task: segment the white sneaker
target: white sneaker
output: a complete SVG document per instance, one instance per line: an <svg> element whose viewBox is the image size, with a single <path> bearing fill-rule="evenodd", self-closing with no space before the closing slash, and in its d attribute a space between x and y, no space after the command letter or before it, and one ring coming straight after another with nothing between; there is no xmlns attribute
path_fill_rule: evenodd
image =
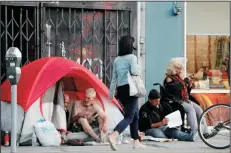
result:
<svg viewBox="0 0 231 153"><path fill-rule="evenodd" d="M193 136L192 141L195 142L198 136L198 132L197 130L194 134L193 132Z"/></svg>

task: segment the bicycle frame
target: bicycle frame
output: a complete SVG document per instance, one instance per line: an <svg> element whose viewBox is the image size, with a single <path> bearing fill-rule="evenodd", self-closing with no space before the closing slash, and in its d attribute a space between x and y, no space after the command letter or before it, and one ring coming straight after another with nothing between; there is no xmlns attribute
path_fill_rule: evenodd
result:
<svg viewBox="0 0 231 153"><path fill-rule="evenodd" d="M226 129L229 130L230 130L230 128L223 125L225 125L230 124L230 120L226 120L228 121L224 121L223 123L219 123L222 125L220 125L221 127ZM218 125L219 125L219 124L218 123Z"/></svg>

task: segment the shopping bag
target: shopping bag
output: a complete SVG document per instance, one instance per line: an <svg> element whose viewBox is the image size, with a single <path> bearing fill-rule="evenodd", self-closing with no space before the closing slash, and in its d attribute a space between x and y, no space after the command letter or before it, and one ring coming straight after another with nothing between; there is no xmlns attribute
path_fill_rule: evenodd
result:
<svg viewBox="0 0 231 153"><path fill-rule="evenodd" d="M136 96L138 93L138 91L134 81L131 75L130 76L130 72L127 73L128 77L129 89L130 96Z"/></svg>
<svg viewBox="0 0 231 153"><path fill-rule="evenodd" d="M146 91L143 81L139 75L135 76L133 76L129 73L131 72L128 72L128 80L130 91L129 89L130 95L131 96L139 97L140 98L145 97L146 93Z"/></svg>
<svg viewBox="0 0 231 153"><path fill-rule="evenodd" d="M56 129L54 125L54 124L49 121L40 121L35 124L35 132L39 141L42 145L43 146L60 146L61 141L61 137L59 133Z"/></svg>

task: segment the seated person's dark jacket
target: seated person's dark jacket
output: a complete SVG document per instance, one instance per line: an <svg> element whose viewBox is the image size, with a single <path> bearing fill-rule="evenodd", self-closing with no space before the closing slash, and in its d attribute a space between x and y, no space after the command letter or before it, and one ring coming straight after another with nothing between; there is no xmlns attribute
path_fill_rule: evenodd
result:
<svg viewBox="0 0 231 153"><path fill-rule="evenodd" d="M139 130L143 132L145 132L147 130L152 128L152 124L155 123L162 121L165 116L171 113L171 111L164 105L160 104L158 108L150 104L150 102L146 102L140 109L139 114Z"/></svg>
<svg viewBox="0 0 231 153"><path fill-rule="evenodd" d="M66 116L66 122L68 123L69 116L69 112L66 108L65 110Z"/></svg>
<svg viewBox="0 0 231 153"><path fill-rule="evenodd" d="M167 76L164 81L164 83L165 91L164 96L169 98L173 98L177 100L183 100L188 98L191 91L191 89L185 82L185 80L183 80L176 76L172 75L173 76ZM166 82L167 78L171 78L173 80L170 82Z"/></svg>

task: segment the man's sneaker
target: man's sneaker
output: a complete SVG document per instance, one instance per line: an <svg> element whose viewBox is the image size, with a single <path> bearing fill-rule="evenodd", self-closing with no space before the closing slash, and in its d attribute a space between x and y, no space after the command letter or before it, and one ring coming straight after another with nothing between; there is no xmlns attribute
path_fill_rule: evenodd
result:
<svg viewBox="0 0 231 153"><path fill-rule="evenodd" d="M189 133L191 132L191 129L189 128L187 128L183 126L182 125L181 130L182 132Z"/></svg>

